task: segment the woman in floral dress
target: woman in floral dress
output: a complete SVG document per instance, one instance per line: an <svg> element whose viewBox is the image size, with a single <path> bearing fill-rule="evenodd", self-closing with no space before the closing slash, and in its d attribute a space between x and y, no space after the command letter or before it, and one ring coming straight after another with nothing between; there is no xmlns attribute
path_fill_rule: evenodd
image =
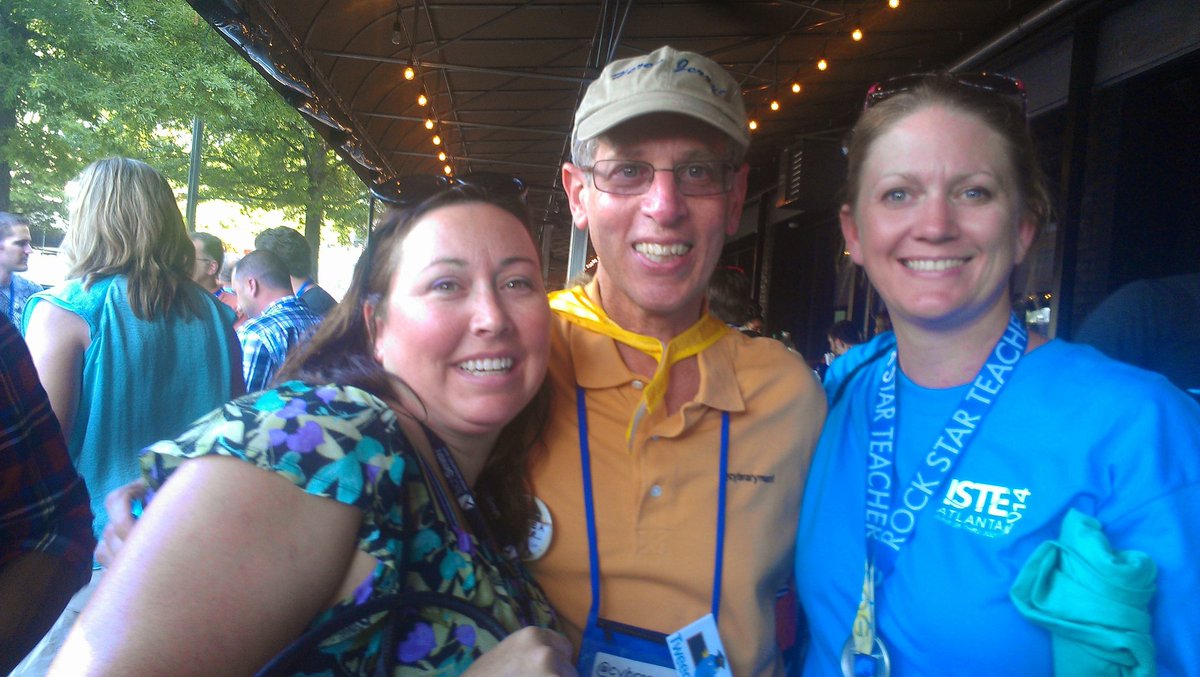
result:
<svg viewBox="0 0 1200 677"><path fill-rule="evenodd" d="M554 613L518 560L536 513L523 478L527 450L545 415L542 388L549 343L549 316L536 248L528 232L526 209L516 197L458 184L388 216L372 235L347 296L308 344L288 360L275 388L234 400L198 421L177 439L152 445L142 459L154 497L63 649L51 674L248 674L277 658L276 671L299 674L475 674L570 675L571 648L555 628ZM285 659L278 655L305 634L313 635Z"/></svg>

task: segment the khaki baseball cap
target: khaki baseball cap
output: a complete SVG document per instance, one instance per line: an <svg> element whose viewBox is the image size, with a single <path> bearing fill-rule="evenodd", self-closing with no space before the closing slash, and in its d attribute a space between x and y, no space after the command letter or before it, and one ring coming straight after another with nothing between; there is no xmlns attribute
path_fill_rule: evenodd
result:
<svg viewBox="0 0 1200 677"><path fill-rule="evenodd" d="M697 53L677 50L669 46L663 46L647 55L613 61L605 67L598 78L590 84L576 113L574 123L576 138L581 141L593 138L632 118L653 113L669 113L685 115L702 121L723 132L744 149L749 146L750 138L741 90L736 80L717 63Z"/></svg>

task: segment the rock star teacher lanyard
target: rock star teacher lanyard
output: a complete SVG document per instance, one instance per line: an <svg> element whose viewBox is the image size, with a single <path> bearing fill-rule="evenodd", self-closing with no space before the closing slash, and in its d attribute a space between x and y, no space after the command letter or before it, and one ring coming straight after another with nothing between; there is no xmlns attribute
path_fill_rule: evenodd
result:
<svg viewBox="0 0 1200 677"><path fill-rule="evenodd" d="M867 466L864 476L866 492L865 525L866 557L862 595L849 638L842 649L842 669L844 675L885 677L890 670L890 658L875 628L875 586L892 572L901 547L914 538L917 517L941 491L947 479L1010 377L1028 344L1028 333L1016 314L1012 313L1008 324L961 401L902 493L898 487L894 451L899 413L896 386L897 351L893 348L888 355L869 412ZM903 497L900 505L892 505L895 495ZM916 495L916 502L910 502L909 495Z"/></svg>

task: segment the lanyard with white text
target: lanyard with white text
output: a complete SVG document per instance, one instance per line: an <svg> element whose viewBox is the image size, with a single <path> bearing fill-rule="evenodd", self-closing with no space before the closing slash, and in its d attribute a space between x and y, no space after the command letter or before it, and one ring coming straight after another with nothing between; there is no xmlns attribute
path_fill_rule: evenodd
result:
<svg viewBox="0 0 1200 677"><path fill-rule="evenodd" d="M589 615L593 620L600 615L600 569L597 545L596 525L592 487L590 456L587 422L586 397L584 389L577 386L577 409L584 496L589 546L589 556L591 591L591 609ZM725 529L726 491L728 468L729 432L729 412L722 412L722 421L719 468L715 561L711 608L714 620L719 619L719 614Z"/></svg>
<svg viewBox="0 0 1200 677"><path fill-rule="evenodd" d="M882 649L875 635L875 586L891 573L901 547L914 537L917 517L937 496L1011 375L1028 344L1028 333L1016 314L1012 312L1008 325L955 410L951 415L901 495L895 465L896 430L899 412L896 384L897 350L889 351L869 412L867 463L865 478L866 499L864 524L867 556L861 601L847 648L853 643L854 653L867 656ZM893 506L893 495L901 496L900 504ZM857 670L856 675L876 673Z"/></svg>
<svg viewBox="0 0 1200 677"><path fill-rule="evenodd" d="M498 556L502 576L517 607L515 611L522 626L529 626L533 619L530 599L526 593L522 578L516 567L517 551L511 546L502 546L497 542L483 517L471 490L445 444L427 427L424 431L440 467L443 476L457 500L459 506L479 542L488 544ZM454 522L454 513L436 487L431 488L447 517ZM437 479L431 478L435 484Z"/></svg>

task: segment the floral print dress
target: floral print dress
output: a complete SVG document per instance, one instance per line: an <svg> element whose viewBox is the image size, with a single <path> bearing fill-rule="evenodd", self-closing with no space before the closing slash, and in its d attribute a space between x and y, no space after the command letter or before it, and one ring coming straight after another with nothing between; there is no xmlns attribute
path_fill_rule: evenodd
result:
<svg viewBox="0 0 1200 677"><path fill-rule="evenodd" d="M525 600L531 623L544 627L557 626L547 599L524 568L517 563L514 576L503 576L502 556L461 526L389 407L373 395L353 387L331 385L311 386L294 380L273 389L244 396L203 417L179 438L154 444L143 452L141 467L154 490L185 460L206 455L233 456L283 476L306 492L358 507L364 513L356 547L378 559L378 565L354 594L312 620L310 630L350 609L400 592L439 593L453 597L470 612L483 611L508 633L521 628L519 600ZM322 641L317 651L308 651L292 668L298 674L374 675L386 652L393 652L394 675L458 675L500 639L460 610L426 605L404 614L375 613Z"/></svg>

